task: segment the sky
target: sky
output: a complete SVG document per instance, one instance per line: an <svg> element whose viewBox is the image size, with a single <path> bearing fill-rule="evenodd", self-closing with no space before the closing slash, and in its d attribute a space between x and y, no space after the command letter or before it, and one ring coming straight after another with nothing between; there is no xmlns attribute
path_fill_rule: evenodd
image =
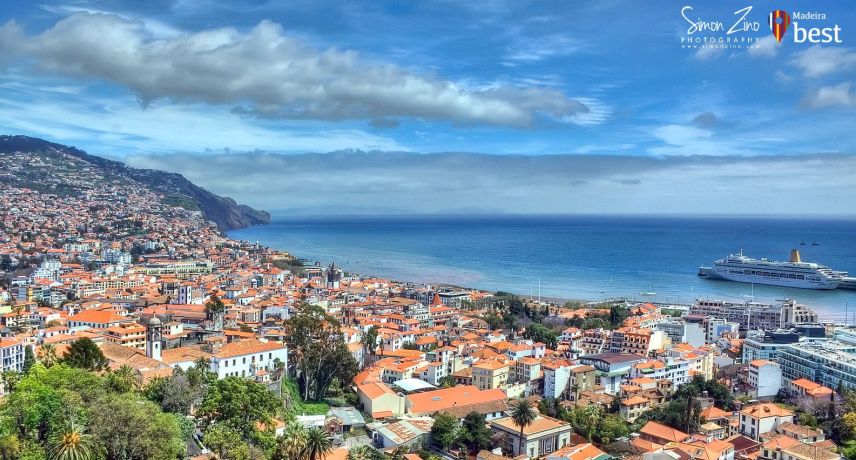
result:
<svg viewBox="0 0 856 460"><path fill-rule="evenodd" d="M124 161L131 165L179 172L212 191L276 213L556 213L856 215L856 11L849 2L499 1L415 1L409 2L157 0L47 2L9 2L0 12L0 133L33 135ZM788 11L792 21L779 43L766 22L772 10ZM831 43L799 42L814 28Z"/></svg>

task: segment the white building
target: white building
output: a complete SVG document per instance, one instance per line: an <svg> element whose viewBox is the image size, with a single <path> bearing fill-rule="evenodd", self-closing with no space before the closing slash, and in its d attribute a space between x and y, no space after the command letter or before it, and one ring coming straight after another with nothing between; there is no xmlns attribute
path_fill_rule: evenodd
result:
<svg viewBox="0 0 856 460"><path fill-rule="evenodd" d="M759 403L744 407L740 412L739 427L740 434L758 440L763 434L775 431L779 424L786 422L793 422L793 412L776 404L770 403Z"/></svg>
<svg viewBox="0 0 856 460"><path fill-rule="evenodd" d="M275 342L265 342L255 339L245 339L224 345L212 355L210 366L213 373L220 379L231 376L253 378L257 371L265 370L270 371L274 369L277 360L287 367L288 354L286 346Z"/></svg>
<svg viewBox="0 0 856 460"><path fill-rule="evenodd" d="M546 398L554 398L559 399L570 385L572 364L565 362L547 362L542 365L544 376L544 391L543 396Z"/></svg>
<svg viewBox="0 0 856 460"><path fill-rule="evenodd" d="M760 359L751 361L749 364L748 382L751 387L757 389L756 397L761 398L775 396L781 388L782 382L782 370L780 364L769 361Z"/></svg>
<svg viewBox="0 0 856 460"><path fill-rule="evenodd" d="M10 338L4 337L0 339L0 356L2 356L2 368L0 368L3 372L8 371L15 371L20 372L23 370L24 354L24 344L17 340Z"/></svg>

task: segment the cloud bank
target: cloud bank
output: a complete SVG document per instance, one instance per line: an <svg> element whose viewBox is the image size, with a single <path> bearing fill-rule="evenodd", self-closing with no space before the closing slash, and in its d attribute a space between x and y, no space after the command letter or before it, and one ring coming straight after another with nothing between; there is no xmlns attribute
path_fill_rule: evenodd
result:
<svg viewBox="0 0 856 460"><path fill-rule="evenodd" d="M246 33L230 27L163 37L156 36L141 22L110 14L81 12L61 20L52 27L36 35L29 35L12 20L0 29L0 55L9 61L15 58L60 75L108 81L133 90L143 104L160 99L230 105L236 113L263 117L333 121L350 120L375 120L375 124L390 124L399 117L449 121L459 124L478 124L523 127L532 125L540 116L573 121L574 117L589 112L586 105L555 90L533 87L494 86L487 88L474 88L432 75L421 75L391 64L372 62L351 51L335 49L318 50L286 34L280 25L264 20Z"/></svg>
<svg viewBox="0 0 856 460"><path fill-rule="evenodd" d="M325 154L274 154L262 152L198 156L193 154L137 155L124 158L132 166L175 170L201 185L258 207L308 215L342 213L440 213L444 212L567 213L804 214L856 214L856 202L841 200L842 193L856 188L856 155L830 154L742 157L681 156L656 158L635 156L580 155L528 156L463 153L418 154L391 152L342 151Z"/></svg>

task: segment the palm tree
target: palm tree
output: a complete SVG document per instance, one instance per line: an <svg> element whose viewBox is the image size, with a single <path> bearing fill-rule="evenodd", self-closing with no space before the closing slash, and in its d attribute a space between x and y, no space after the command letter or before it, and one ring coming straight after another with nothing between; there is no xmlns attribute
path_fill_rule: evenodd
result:
<svg viewBox="0 0 856 460"><path fill-rule="evenodd" d="M49 438L46 447L46 452L48 460L92 460L97 458L98 448L94 438L88 434L84 434L81 426L71 423L64 431L56 434Z"/></svg>
<svg viewBox="0 0 856 460"><path fill-rule="evenodd" d="M538 415L532 402L524 398L520 398L514 403L512 403L511 412L510 412L512 421L521 428L518 442L518 455L523 453L523 434L524 428L532 424Z"/></svg>
<svg viewBox="0 0 856 460"><path fill-rule="evenodd" d="M108 379L116 390L120 392L128 392L137 388L139 383L136 371L128 365L122 365L120 368L112 372Z"/></svg>
<svg viewBox="0 0 856 460"><path fill-rule="evenodd" d="M307 430L302 426L294 421L286 426L283 436L280 438L278 447L273 457L274 460L283 460L298 459L302 458L307 445Z"/></svg>
<svg viewBox="0 0 856 460"><path fill-rule="evenodd" d="M59 358L56 351L56 346L50 343L41 345L41 351L39 357L44 366L49 368L57 362Z"/></svg>
<svg viewBox="0 0 856 460"><path fill-rule="evenodd" d="M309 460L321 460L333 447L332 437L324 430L318 427L314 427L306 431L306 445L304 451L305 458Z"/></svg>
<svg viewBox="0 0 856 460"><path fill-rule="evenodd" d="M592 442L592 437L595 427L597 427L602 415L600 406L593 404L589 404L584 408L582 413L586 428L587 428L587 438L589 442Z"/></svg>
<svg viewBox="0 0 856 460"><path fill-rule="evenodd" d="M360 445L362 446L357 446L349 450L347 457L347 460L375 460L379 458L379 453L374 449L369 446L365 445Z"/></svg>

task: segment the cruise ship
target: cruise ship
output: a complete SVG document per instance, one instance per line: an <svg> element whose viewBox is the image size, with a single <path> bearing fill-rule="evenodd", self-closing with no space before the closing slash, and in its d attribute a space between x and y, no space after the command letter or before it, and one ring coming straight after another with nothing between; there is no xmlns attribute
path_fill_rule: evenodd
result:
<svg viewBox="0 0 856 460"><path fill-rule="evenodd" d="M837 272L823 265L801 261L799 250L793 249L788 262L771 261L764 258L756 259L745 256L741 250L739 254L732 254L725 258L715 261L712 267L699 267L698 276L713 279L720 279L747 283L751 283L807 289L837 289L843 278L842 272Z"/></svg>

